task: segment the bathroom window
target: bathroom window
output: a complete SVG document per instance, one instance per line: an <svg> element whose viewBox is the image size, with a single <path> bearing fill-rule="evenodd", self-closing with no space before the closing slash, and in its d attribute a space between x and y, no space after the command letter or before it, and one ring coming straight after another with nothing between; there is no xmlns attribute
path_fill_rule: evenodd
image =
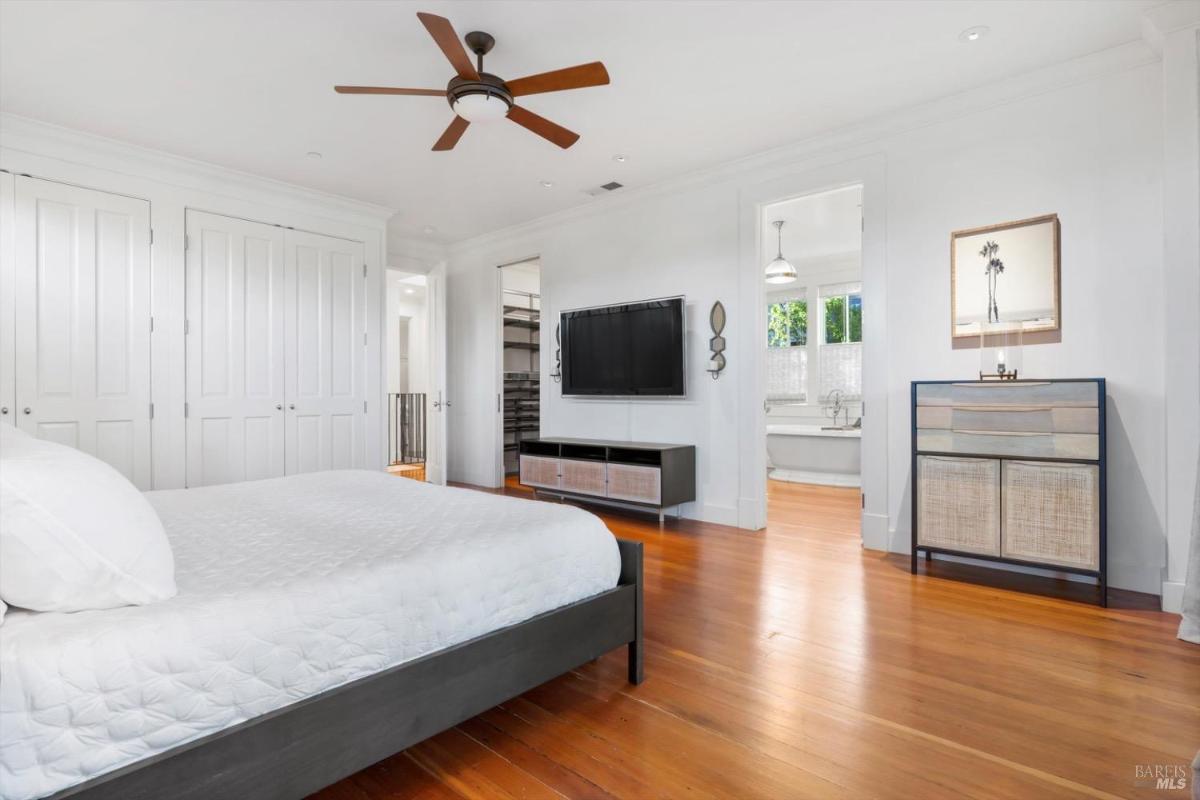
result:
<svg viewBox="0 0 1200 800"><path fill-rule="evenodd" d="M768 346L773 348L784 347L803 346L807 344L808 313L807 299L801 298L769 303L768 308L767 341Z"/></svg>
<svg viewBox="0 0 1200 800"><path fill-rule="evenodd" d="M767 347L767 398L769 403L805 403L807 398L808 330L808 305L806 295L793 293L787 297L774 297L768 302L766 339Z"/></svg>
<svg viewBox="0 0 1200 800"><path fill-rule="evenodd" d="M822 317L822 339L818 360L818 381L820 397L826 397L832 390L839 390L847 400L861 398L862 350L862 310L861 283L843 283L819 287Z"/></svg>
<svg viewBox="0 0 1200 800"><path fill-rule="evenodd" d="M862 341L862 305L861 292L824 296L825 344L858 343Z"/></svg>

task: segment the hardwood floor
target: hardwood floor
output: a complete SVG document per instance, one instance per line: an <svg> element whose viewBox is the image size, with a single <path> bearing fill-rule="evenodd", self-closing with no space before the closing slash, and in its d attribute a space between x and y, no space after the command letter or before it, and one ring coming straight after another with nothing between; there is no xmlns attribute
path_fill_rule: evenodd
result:
<svg viewBox="0 0 1200 800"><path fill-rule="evenodd" d="M988 572L933 563L926 575L910 575L907 558L860 549L858 490L771 483L770 526L758 533L687 521L658 526L652 518L600 511L615 535L646 542L646 681L636 688L625 681L625 651L607 655L318 793L320 800L422 798L975 798L1187 798L1190 791L1158 789L1135 772L1140 764L1176 769L1192 783L1190 763L1200 745L1200 648L1175 639L1178 617L1142 608L1138 597L1116 593L1108 610L1074 600L1079 588L1039 579L1013 579L1042 594L1015 592Z"/></svg>

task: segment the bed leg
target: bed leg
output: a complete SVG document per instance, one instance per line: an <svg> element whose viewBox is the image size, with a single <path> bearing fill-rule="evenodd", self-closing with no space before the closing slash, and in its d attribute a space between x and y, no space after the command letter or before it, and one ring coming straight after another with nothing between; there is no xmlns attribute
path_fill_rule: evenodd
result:
<svg viewBox="0 0 1200 800"><path fill-rule="evenodd" d="M620 585L635 585L635 599L633 639L628 643L628 681L635 685L642 683L644 676L643 603L644 593L643 543L618 539L618 545L621 557L621 571L619 581Z"/></svg>

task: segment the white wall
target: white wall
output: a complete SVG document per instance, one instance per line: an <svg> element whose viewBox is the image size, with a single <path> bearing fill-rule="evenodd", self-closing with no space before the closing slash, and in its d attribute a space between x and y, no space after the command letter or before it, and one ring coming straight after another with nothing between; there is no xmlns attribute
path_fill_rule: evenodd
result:
<svg viewBox="0 0 1200 800"><path fill-rule="evenodd" d="M1163 342L1166 364L1166 450L1168 559L1163 589L1163 609L1181 611L1197 476L1197 453L1200 449L1200 254L1200 40L1200 3L1175 2L1156 7L1148 19L1148 34L1162 55L1164 82L1162 113L1164 136L1164 251L1165 283L1163 313L1168 322Z"/></svg>
<svg viewBox="0 0 1200 800"><path fill-rule="evenodd" d="M1097 376L1109 379L1110 582L1115 586L1158 593L1164 563L1164 407L1162 67L1151 50L1140 43L1100 54L796 146L592 207L454 246L450 254L451 393L458 413L451 429L451 475L459 480L492 482L473 465L494 463L490 430L495 319L486 312L494 295L483 270L528 254L541 254L543 298L548 318L561 308L677 294L688 296L688 399L675 401L566 401L552 382L542 389L543 433L693 443L698 454L698 499L684 514L723 523L737 520L739 442L737 420L751 408L739 399L739 383L753 378L732 358L726 375L714 382L705 373L708 308L718 298L727 306L731 330L759 299L738 296L739 197L751 187L780 175L875 155L886 162L886 208L864 204L864 216L886 214L888 490L886 504L893 550L908 551L910 380L970 377L978 370L978 352L950 348L948 234L956 229L1057 212L1063 224L1063 329L1061 343L1027 347L1023 362L1029 374L1058 377ZM543 331L543 360L550 357L549 329Z"/></svg>

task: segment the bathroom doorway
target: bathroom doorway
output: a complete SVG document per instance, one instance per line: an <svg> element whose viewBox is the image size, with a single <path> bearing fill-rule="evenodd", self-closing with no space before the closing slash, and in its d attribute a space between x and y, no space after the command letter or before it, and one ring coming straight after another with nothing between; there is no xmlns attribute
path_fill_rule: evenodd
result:
<svg viewBox="0 0 1200 800"><path fill-rule="evenodd" d="M862 278L862 185L850 185L763 206L761 239L767 258L763 274L766 325L761 340L766 352L764 407L766 411L768 523L786 522L818 509L835 509L854 524L846 530L857 537L861 479L863 325L869 324L870 308L864 308Z"/></svg>

